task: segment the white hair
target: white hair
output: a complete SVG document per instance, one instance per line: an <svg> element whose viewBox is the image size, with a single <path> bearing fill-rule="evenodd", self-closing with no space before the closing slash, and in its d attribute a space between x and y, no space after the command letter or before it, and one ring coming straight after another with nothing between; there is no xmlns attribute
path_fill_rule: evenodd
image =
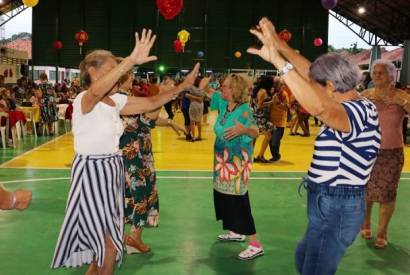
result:
<svg viewBox="0 0 410 275"><path fill-rule="evenodd" d="M397 70L394 64L390 61L382 59L377 59L372 63L371 72L372 75L373 71L373 70L376 65L384 65L388 73L392 83L394 83L396 79L396 72Z"/></svg>

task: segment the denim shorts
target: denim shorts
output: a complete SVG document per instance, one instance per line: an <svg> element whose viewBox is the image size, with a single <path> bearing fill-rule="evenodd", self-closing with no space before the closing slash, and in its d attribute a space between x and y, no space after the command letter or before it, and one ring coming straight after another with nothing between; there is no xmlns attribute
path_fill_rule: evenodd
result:
<svg viewBox="0 0 410 275"><path fill-rule="evenodd" d="M365 193L366 189L364 187L342 186L331 187L308 181L304 182L308 196L307 206L308 226L305 235L296 248L295 257L297 271L301 274L308 275L327 275L335 273L338 265L347 248L352 244L359 232L365 215Z"/></svg>

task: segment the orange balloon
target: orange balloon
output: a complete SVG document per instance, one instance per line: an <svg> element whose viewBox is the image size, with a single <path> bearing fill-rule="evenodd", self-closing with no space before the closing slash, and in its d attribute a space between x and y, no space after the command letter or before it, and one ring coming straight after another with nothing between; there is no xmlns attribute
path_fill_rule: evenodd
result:
<svg viewBox="0 0 410 275"><path fill-rule="evenodd" d="M236 51L234 54L234 55L236 58L240 58L241 56L241 52L240 51Z"/></svg>

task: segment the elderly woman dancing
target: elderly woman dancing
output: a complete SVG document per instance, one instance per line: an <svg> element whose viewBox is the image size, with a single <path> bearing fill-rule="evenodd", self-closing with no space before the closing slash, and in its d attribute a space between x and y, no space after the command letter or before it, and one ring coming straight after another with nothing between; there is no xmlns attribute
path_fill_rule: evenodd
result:
<svg viewBox="0 0 410 275"><path fill-rule="evenodd" d="M365 214L365 188L375 161L380 143L379 123L376 107L373 103L360 96L354 88L358 80L358 70L338 54L326 54L315 60L312 64L306 59L291 48L279 38L272 23L267 19L263 17L256 29L249 30L264 44L261 49L250 48L247 52L258 55L278 68L283 79L301 105L311 114L318 117L324 124L316 139L312 163L308 172L308 177L304 183L308 193L307 204L308 224L306 232L296 250L296 263L297 271L302 274L334 274L341 258L358 234Z"/></svg>
<svg viewBox="0 0 410 275"><path fill-rule="evenodd" d="M231 74L225 79L221 87L221 93L211 91L212 95L211 100L211 110L218 110L218 116L214 126L214 130L216 137L214 145L214 157L213 194L215 211L217 220L222 220L223 224L223 229L230 231L226 234L221 234L216 238L220 241L237 241L242 242L246 240L247 235L249 238L249 244L247 248L238 254L238 258L242 260L250 260L263 255L264 251L256 235L256 230L251 208L248 192L248 187L252 164L253 148L253 139L258 136L258 128L256 122L253 117L248 101L249 99L248 92L250 84L243 76ZM203 80L199 87L203 87Z"/></svg>
<svg viewBox="0 0 410 275"><path fill-rule="evenodd" d="M150 61L156 60L156 56L149 56L149 52L155 40L155 35L143 29L140 40L137 32L135 48L119 65L111 52L102 50L93 51L87 55L80 65L80 74L82 81L87 88L75 98L73 105L73 128L75 157L73 162L71 174L71 185L68 197L65 216L58 240L52 263L52 268L81 266L86 263L92 263L85 274L113 274L115 261L121 262L123 253L124 197L123 190L125 181L123 160L119 152L119 140L123 132L120 115L128 115L146 112L157 108L176 97L183 89L191 86L199 67L198 63L193 71L179 87L150 98L141 98L129 97L117 93L118 88L117 81L135 65L140 65Z"/></svg>
<svg viewBox="0 0 410 275"><path fill-rule="evenodd" d="M380 119L381 135L381 144L376 163L371 173L366 196L367 210L366 216L362 228L362 237L366 239L372 239L371 228L371 213L374 202L380 203L379 220L375 245L376 248L383 248L387 246L387 228L394 211L398 185L404 162L404 157L403 148L404 144L402 132L403 120L406 112L410 112L410 98L407 92L394 88L396 72L396 69L393 63L383 60L376 60L372 66L371 74L374 87L363 92L362 95L371 100L377 107Z"/></svg>

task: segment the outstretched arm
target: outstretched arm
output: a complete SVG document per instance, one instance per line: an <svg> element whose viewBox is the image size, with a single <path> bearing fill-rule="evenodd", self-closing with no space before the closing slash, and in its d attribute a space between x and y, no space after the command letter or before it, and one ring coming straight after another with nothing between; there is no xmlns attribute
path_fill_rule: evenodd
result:
<svg viewBox="0 0 410 275"><path fill-rule="evenodd" d="M342 104L336 101L330 97L325 89L318 84L306 79L307 73L306 64L298 64L300 70L291 70L284 75L282 77L293 93L298 102L311 114L316 116L331 128L345 132L350 132L350 126L348 116ZM263 43L262 49L249 48L248 52L252 54L258 55L267 61L273 64L276 68L281 69L285 67L286 61L279 51L280 46L274 26L267 18L262 18L258 25L261 31L254 29L249 30ZM302 58L297 57L297 62L304 63ZM334 88L333 83L328 82L329 88ZM298 55L295 51L294 54Z"/></svg>
<svg viewBox="0 0 410 275"><path fill-rule="evenodd" d="M143 29L140 40L138 33L135 33L135 37L136 41L134 49L130 55L119 64L110 70L110 72L98 79L94 79L91 85L82 98L81 105L83 115L93 110L94 106L111 90L123 74L133 68L134 65L140 65L157 59L156 56L149 56L150 50L155 42L156 36L152 35L152 31Z"/></svg>
<svg viewBox="0 0 410 275"><path fill-rule="evenodd" d="M16 209L21 211L22 210L26 209L29 205L31 201L32 195L31 191L26 190L22 189L19 189L13 192L9 192L5 190L1 185L0 188L0 209L3 210L7 210Z"/></svg>
<svg viewBox="0 0 410 275"><path fill-rule="evenodd" d="M171 100L177 97L179 93L183 91L187 88L192 86L198 73L200 65L198 62L190 73L181 84L174 88L164 92L152 97L128 97L127 103L121 111L121 115L128 115L149 112L160 107Z"/></svg>

